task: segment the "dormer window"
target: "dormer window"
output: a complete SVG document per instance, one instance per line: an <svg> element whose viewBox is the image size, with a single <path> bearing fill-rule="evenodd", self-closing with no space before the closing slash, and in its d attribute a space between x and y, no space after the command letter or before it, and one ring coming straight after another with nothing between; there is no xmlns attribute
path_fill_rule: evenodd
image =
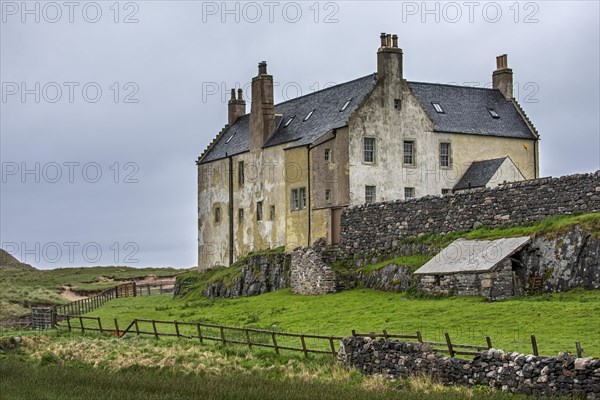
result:
<svg viewBox="0 0 600 400"><path fill-rule="evenodd" d="M303 121L306 121L311 117L315 110L311 110L304 119Z"/></svg>
<svg viewBox="0 0 600 400"><path fill-rule="evenodd" d="M440 104L436 102L432 102L431 104L432 104L434 108L437 113L445 113L443 109Z"/></svg>
<svg viewBox="0 0 600 400"><path fill-rule="evenodd" d="M351 101L351 99L350 99L346 101L340 110L341 113L343 111L347 108Z"/></svg>
<svg viewBox="0 0 600 400"><path fill-rule="evenodd" d="M288 119L286 123L285 122L284 127L286 127L294 120L295 116L292 116L292 117Z"/></svg>
<svg viewBox="0 0 600 400"><path fill-rule="evenodd" d="M228 144L233 138L237 132L235 132L226 140L226 144Z"/></svg>
<svg viewBox="0 0 600 400"><path fill-rule="evenodd" d="M498 113L493 109L491 108L487 108L488 111L492 117L492 118L497 119L501 118L500 117Z"/></svg>

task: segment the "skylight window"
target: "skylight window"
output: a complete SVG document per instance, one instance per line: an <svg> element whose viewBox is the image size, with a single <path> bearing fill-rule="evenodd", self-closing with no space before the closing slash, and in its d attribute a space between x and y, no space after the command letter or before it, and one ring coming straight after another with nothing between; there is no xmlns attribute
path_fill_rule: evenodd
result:
<svg viewBox="0 0 600 400"><path fill-rule="evenodd" d="M284 125L284 127L286 127L292 122L295 117L296 116L292 116L292 117L288 119Z"/></svg>
<svg viewBox="0 0 600 400"><path fill-rule="evenodd" d="M496 119L500 118L499 114L493 109L491 108L487 108L488 111L492 117L492 118Z"/></svg>
<svg viewBox="0 0 600 400"><path fill-rule="evenodd" d="M340 112L345 110L348 106L350 103L352 99L348 99L350 100L347 100L340 110Z"/></svg>
<svg viewBox="0 0 600 400"><path fill-rule="evenodd" d="M434 108L437 113L445 113L443 109L440 104L436 102L432 102L432 104Z"/></svg>
<svg viewBox="0 0 600 400"><path fill-rule="evenodd" d="M313 111L310 111L304 119L304 121L306 121L311 117L315 110L311 110Z"/></svg>
<svg viewBox="0 0 600 400"><path fill-rule="evenodd" d="M227 139L226 144L227 144L231 141L237 132L235 132Z"/></svg>

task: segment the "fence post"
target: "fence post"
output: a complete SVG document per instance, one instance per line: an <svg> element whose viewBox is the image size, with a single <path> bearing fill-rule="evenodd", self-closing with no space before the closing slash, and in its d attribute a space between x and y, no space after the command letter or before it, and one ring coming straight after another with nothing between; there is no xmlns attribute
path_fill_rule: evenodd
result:
<svg viewBox="0 0 600 400"><path fill-rule="evenodd" d="M153 329L155 338L158 339L159 339L159 338L156 326L156 321L154 320L152 320Z"/></svg>
<svg viewBox="0 0 600 400"><path fill-rule="evenodd" d="M305 342L305 339L303 334L300 335L303 351L306 359L308 356L308 354Z"/></svg>
<svg viewBox="0 0 600 400"><path fill-rule="evenodd" d="M224 330L223 326L220 326L220 332L223 345L224 344L226 344L226 342Z"/></svg>
<svg viewBox="0 0 600 400"><path fill-rule="evenodd" d="M488 348L489 349L493 348L491 340L492 339L488 336L486 336L486 341Z"/></svg>
<svg viewBox="0 0 600 400"><path fill-rule="evenodd" d="M582 358L583 356L583 350L579 341L576 341L576 345L577 355L578 358Z"/></svg>
<svg viewBox="0 0 600 400"><path fill-rule="evenodd" d="M140 333L138 321L137 319L133 320L135 321L136 333L138 335L140 335Z"/></svg>
<svg viewBox="0 0 600 400"><path fill-rule="evenodd" d="M355 337L356 337L356 332L353 328L352 332L352 336Z"/></svg>
<svg viewBox="0 0 600 400"><path fill-rule="evenodd" d="M118 336L120 337L121 336L119 327L118 323L117 318L114 318L114 324L116 329L117 335Z"/></svg>
<svg viewBox="0 0 600 400"><path fill-rule="evenodd" d="M276 353L277 354L279 355L280 354L279 349L276 338L276 334L277 333L273 332L271 333L274 346Z"/></svg>
<svg viewBox="0 0 600 400"><path fill-rule="evenodd" d="M449 352L450 353L450 357L454 357L454 352L449 334L446 331L444 334Z"/></svg>
<svg viewBox="0 0 600 400"><path fill-rule="evenodd" d="M337 357L337 352L335 350L334 341L333 337L330 337L329 340L332 353L332 355L335 357L333 358Z"/></svg>
<svg viewBox="0 0 600 400"><path fill-rule="evenodd" d="M65 316L67 317L67 322L68 330L71 334L72 329L70 321L70 315Z"/></svg>
<svg viewBox="0 0 600 400"><path fill-rule="evenodd" d="M103 330L101 321L100 317L97 317L97 320L99 328L100 333L103 333Z"/></svg>
<svg viewBox="0 0 600 400"><path fill-rule="evenodd" d="M250 351L252 348L252 343L250 337L249 331L246 328L245 331L246 335L247 343Z"/></svg>
<svg viewBox="0 0 600 400"><path fill-rule="evenodd" d="M82 317L80 315L79 318L81 329L82 334L86 333L85 332L85 330Z"/></svg>
<svg viewBox="0 0 600 400"><path fill-rule="evenodd" d="M199 323L197 325L198 336L201 344L202 342L203 344L203 339L201 329L201 327Z"/></svg>
<svg viewBox="0 0 600 400"><path fill-rule="evenodd" d="M388 341L388 334L386 329L383 330L383 335L386 341L387 339Z"/></svg>
<svg viewBox="0 0 600 400"><path fill-rule="evenodd" d="M135 281L132 283L133 291L133 297L136 297L137 293L137 288L136 290L137 285Z"/></svg>
<svg viewBox="0 0 600 400"><path fill-rule="evenodd" d="M418 342L421 343L423 342L421 333L420 331L416 331L416 334Z"/></svg>
<svg viewBox="0 0 600 400"><path fill-rule="evenodd" d="M535 335L531 335L531 341L532 345L533 353L535 356L539 356L537 342Z"/></svg>

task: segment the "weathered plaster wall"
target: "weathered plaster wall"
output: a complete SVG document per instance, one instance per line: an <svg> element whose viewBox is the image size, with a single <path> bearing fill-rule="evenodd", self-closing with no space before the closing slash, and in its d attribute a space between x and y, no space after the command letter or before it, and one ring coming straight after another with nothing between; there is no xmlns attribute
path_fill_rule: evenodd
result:
<svg viewBox="0 0 600 400"><path fill-rule="evenodd" d="M228 160L224 159L205 164L198 165L198 211L199 269L203 270L216 265L229 265L229 240L228 210L229 196L228 192L229 172ZM215 223L214 214L216 206L221 208L221 219L219 223Z"/></svg>
<svg viewBox="0 0 600 400"><path fill-rule="evenodd" d="M309 206L308 175L308 151L306 146L284 150L285 164L286 177L285 181L286 221L286 251L290 251L297 247L310 245L308 235L308 210ZM307 203L306 208L298 210L291 210L291 189L306 187Z"/></svg>
<svg viewBox="0 0 600 400"><path fill-rule="evenodd" d="M534 140L463 134L451 134L452 149L452 153L454 160L454 171L453 176L458 176L458 180L464 174L473 161L483 160L509 156L526 179L535 179L535 163ZM451 189L457 181L447 182ZM510 182L511 174L507 172L508 179L502 179Z"/></svg>
<svg viewBox="0 0 600 400"><path fill-rule="evenodd" d="M285 164L283 146L275 146L260 150L243 153L233 157L234 177L234 199L233 203L234 219L234 261L251 251L257 251L269 248L276 248L285 244L285 211L286 207L285 190ZM244 184L239 186L238 172L240 160L244 162ZM263 217L261 221L257 221L257 205L258 201L263 201ZM270 220L270 206L275 206L275 220ZM244 219L240 224L238 212L241 207L244 211Z"/></svg>
<svg viewBox="0 0 600 400"><path fill-rule="evenodd" d="M565 396L592 400L600 398L600 359L584 358L577 358L562 352L556 357L545 357L521 354L515 352L506 353L501 350L491 349L471 359L451 358L433 352L430 345L426 343L410 343L358 337L350 337L342 340L337 358L341 364L355 368L364 374L371 375L379 374L392 378L404 378L412 376L430 376L448 386L458 385L470 387L477 385L489 387L500 391L538 396Z"/></svg>

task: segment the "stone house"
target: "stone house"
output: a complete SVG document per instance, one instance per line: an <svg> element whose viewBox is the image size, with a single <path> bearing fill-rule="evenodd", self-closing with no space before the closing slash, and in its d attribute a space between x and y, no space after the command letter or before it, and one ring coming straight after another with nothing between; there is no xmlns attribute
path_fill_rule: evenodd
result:
<svg viewBox="0 0 600 400"><path fill-rule="evenodd" d="M252 96L250 113L246 113L246 105L241 89L232 91L228 107L228 122L198 159L198 253L200 269L229 264L252 250L285 246L287 250L309 245L321 237L331 244L338 244L342 209L351 205L450 193L468 171L473 186L476 175L494 168L470 168L475 162L509 158L510 163L503 162L486 181L485 185L538 177L538 134L513 95L513 74L504 55L497 57L497 68L492 74L492 89L407 81L404 76L402 51L397 44L397 36L382 34L377 56L377 72L366 76L274 105L273 76L268 74L266 61L259 64L257 76L252 79Z"/></svg>
<svg viewBox="0 0 600 400"><path fill-rule="evenodd" d="M413 273L417 278L417 286L425 293L437 295L482 296L492 300L497 300L521 294L521 290L524 285L525 269L518 253L531 241L530 237L525 237L506 238L494 240L474 240L458 239Z"/></svg>

